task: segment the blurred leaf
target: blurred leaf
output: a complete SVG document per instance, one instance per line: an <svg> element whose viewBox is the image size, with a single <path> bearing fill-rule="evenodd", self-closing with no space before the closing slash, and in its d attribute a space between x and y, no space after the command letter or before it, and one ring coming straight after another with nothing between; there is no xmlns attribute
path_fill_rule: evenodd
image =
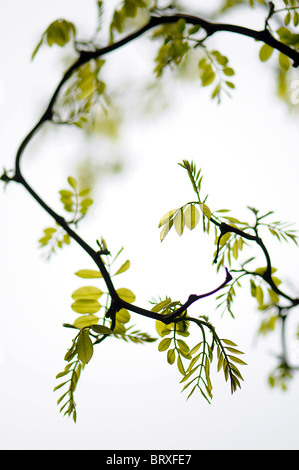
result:
<svg viewBox="0 0 299 470"><path fill-rule="evenodd" d="M274 49L270 46L267 44L263 44L263 45L260 50L259 55L259 57L262 62L266 61L270 58L272 54Z"/></svg>

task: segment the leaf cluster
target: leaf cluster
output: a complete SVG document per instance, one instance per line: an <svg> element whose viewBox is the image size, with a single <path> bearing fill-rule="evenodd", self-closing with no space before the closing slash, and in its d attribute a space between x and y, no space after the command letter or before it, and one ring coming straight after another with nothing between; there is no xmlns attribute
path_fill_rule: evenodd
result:
<svg viewBox="0 0 299 470"><path fill-rule="evenodd" d="M74 394L81 372L85 365L89 363L94 353L94 347L108 337L112 337L137 344L141 344L154 342L156 339L146 333L134 328L134 325L128 325L131 318L129 311L123 308L116 312L115 319L107 319L106 314L109 308L110 294L97 286L88 285L77 288L72 294L72 298L73 302L71 306L72 310L80 315L70 324L64 324L65 327L73 329L79 330L72 342L72 346L67 352L64 358L68 363L63 371L56 376L57 380L68 375L69 379L56 386L53 390L57 390L64 386L68 386L67 391L57 400L58 405L64 400L66 400L60 410L61 411L68 405L65 415L72 415L74 420L76 420L76 407L74 399ZM127 271L130 267L130 262L128 259L111 273L111 267L117 259L122 251L122 248L110 262L107 258L106 265L112 276L117 276ZM101 272L97 270L89 269L80 269L75 273L79 278L89 280L103 280ZM129 289L120 287L116 290L119 297L129 303L135 302L135 294ZM106 256L110 256L105 240L103 238L99 244ZM104 299L100 304L99 299Z"/></svg>
<svg viewBox="0 0 299 470"><path fill-rule="evenodd" d="M72 124L80 128L95 128L99 106L106 113L110 103L109 99L106 92L106 85L101 76L101 70L106 61L100 57L89 61L78 68L73 74L71 78L63 89L59 101L54 110L54 118L56 123Z"/></svg>
<svg viewBox="0 0 299 470"><path fill-rule="evenodd" d="M144 0L123 0L121 6L114 11L111 23L110 24L110 41L112 44L114 40L115 32L120 34L125 30L126 26L132 19L136 19L140 13L148 13L148 1Z"/></svg>
<svg viewBox="0 0 299 470"><path fill-rule="evenodd" d="M289 383L292 379L293 378L293 374L291 369L285 362L281 362L272 372L269 376L268 379L268 383L271 388L278 387L283 391L287 391Z"/></svg>
<svg viewBox="0 0 299 470"><path fill-rule="evenodd" d="M77 225L86 215L90 207L93 203L93 199L89 198L90 189L88 188L79 189L78 184L76 179L70 176L67 180L68 182L68 188L59 191L60 196L60 200L63 206L64 211L69 215L71 214L71 218L68 222L69 225ZM44 229L42 237L38 240L40 248L46 247L49 249L48 258L56 252L56 248L60 249L64 246L70 244L70 236L57 222L55 227L48 227Z"/></svg>
<svg viewBox="0 0 299 470"><path fill-rule="evenodd" d="M76 28L73 23L68 21L64 19L57 19L49 25L49 26L42 35L40 40L32 54L32 59L33 59L43 44L47 44L50 48L54 45L61 47L63 47L72 40L74 40L76 36Z"/></svg>
<svg viewBox="0 0 299 470"><path fill-rule="evenodd" d="M236 85L231 81L231 77L236 74L233 69L229 64L229 59L217 50L209 51L204 42L205 38L202 38L202 32L199 25L187 27L185 19L179 19L176 23L163 25L156 29L152 36L154 39L158 38L162 38L163 42L159 49L155 59L156 65L154 71L157 78L161 77L167 67L175 69L181 65L186 60L190 51L200 47L205 55L198 61L199 74L202 86L206 87L218 81L214 87L211 95L212 99L217 98L219 103L223 89L229 95L228 90L234 89Z"/></svg>
<svg viewBox="0 0 299 470"><path fill-rule="evenodd" d="M205 87L216 83L214 86L211 96L212 99L217 99L219 104L221 100L221 94L223 90L230 97L229 90L235 89L235 84L231 81L231 77L235 76L235 71L229 64L229 60L226 55L221 54L218 50L214 50L209 52L206 47L204 48L205 56L199 61L198 65L200 72L201 85Z"/></svg>
<svg viewBox="0 0 299 470"><path fill-rule="evenodd" d="M189 389L189 393L187 397L188 400L197 388L204 398L209 402L213 398L212 389L213 389L210 372L215 350L215 345L217 345L217 371L223 369L226 382L230 378L232 394L240 385L240 380L244 380L236 364L245 365L247 364L237 356L244 353L235 348L236 344L229 340L225 339L220 339L206 317L201 317L197 320L189 318L185 312L179 317L172 324L166 325L159 321L156 322L156 329L161 339L158 345L159 352L167 352L167 362L171 365L175 364L183 377L180 382L184 385L182 391ZM190 335L189 328L191 321L195 321L200 328L203 339L192 348L190 348L186 341ZM165 300L157 303L153 309L167 315L181 303L178 302L172 302L170 298L166 298ZM205 329L212 333L210 342L208 341ZM185 337L184 341L181 336Z"/></svg>
<svg viewBox="0 0 299 470"><path fill-rule="evenodd" d="M160 38L164 39L162 44L155 58L156 66L154 70L157 78L161 77L165 71L166 67L175 68L180 65L190 49L186 35L184 33L186 28L186 24L185 20L181 19L176 22L177 23L162 25L153 33L153 39Z"/></svg>
<svg viewBox="0 0 299 470"><path fill-rule="evenodd" d="M198 201L189 202L178 208L169 211L163 215L159 222L158 227L159 228L163 227L160 233L160 239L162 242L173 226L180 237L183 234L185 226L190 230L192 230L198 225L200 218L200 213L197 208L198 206L203 216L203 230L209 232L209 222L212 214L210 209L206 203L207 195L202 201L200 197L200 193L202 180L201 171L196 169L196 165L192 162L191 163L185 160L179 165L187 170L191 182L198 199Z"/></svg>

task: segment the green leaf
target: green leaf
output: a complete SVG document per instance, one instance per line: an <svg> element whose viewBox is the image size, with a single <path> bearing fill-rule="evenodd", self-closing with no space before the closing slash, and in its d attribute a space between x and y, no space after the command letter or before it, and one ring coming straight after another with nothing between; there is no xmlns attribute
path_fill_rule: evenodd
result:
<svg viewBox="0 0 299 470"><path fill-rule="evenodd" d="M180 373L185 376L186 374L182 361L180 355L178 355L177 362L177 366Z"/></svg>
<svg viewBox="0 0 299 470"><path fill-rule="evenodd" d="M184 341L179 339L178 341L177 339L177 344L179 348L184 354L188 354L189 352L189 347Z"/></svg>
<svg viewBox="0 0 299 470"><path fill-rule="evenodd" d="M67 179L68 182L71 187L76 190L77 186L77 182L76 179L70 176Z"/></svg>
<svg viewBox="0 0 299 470"><path fill-rule="evenodd" d="M77 351L79 360L84 364L87 364L90 360L93 354L93 345L89 335L89 331L87 330L82 330L79 335L77 342Z"/></svg>
<svg viewBox="0 0 299 470"><path fill-rule="evenodd" d="M75 300L85 299L88 300L96 300L100 298L103 293L104 292L95 287L91 286L86 286L78 289L73 292L72 297Z"/></svg>
<svg viewBox="0 0 299 470"><path fill-rule="evenodd" d="M115 274L116 275L124 272L130 268L130 262L131 261L127 260L125 262L118 270Z"/></svg>
<svg viewBox="0 0 299 470"><path fill-rule="evenodd" d="M199 343L193 347L191 351L190 350L190 355L192 355L196 353L200 348L202 344L202 342Z"/></svg>
<svg viewBox="0 0 299 470"><path fill-rule="evenodd" d="M120 288L116 291L120 298L125 301L129 303L133 303L135 301L136 297L134 293L130 290L126 288Z"/></svg>
<svg viewBox="0 0 299 470"><path fill-rule="evenodd" d="M183 232L184 228L184 216L183 211L184 210L180 209L174 219L174 225L177 233L181 236Z"/></svg>
<svg viewBox="0 0 299 470"><path fill-rule="evenodd" d="M131 317L130 314L127 310L122 308L116 314L116 321L117 321L123 324L129 322Z"/></svg>
<svg viewBox="0 0 299 470"><path fill-rule="evenodd" d="M235 241L232 248L233 257L236 259L238 258L238 242L236 239Z"/></svg>
<svg viewBox="0 0 299 470"><path fill-rule="evenodd" d="M173 219L172 219L167 223L166 224L160 233L160 241L162 242L170 230L173 225Z"/></svg>
<svg viewBox="0 0 299 470"><path fill-rule="evenodd" d="M201 75L202 86L207 86L211 84L214 80L216 75L211 66L212 65L208 65L205 69L203 73Z"/></svg>
<svg viewBox="0 0 299 470"><path fill-rule="evenodd" d="M168 298L164 300L155 305L151 310L152 311L157 313L166 308L171 302L172 301Z"/></svg>
<svg viewBox="0 0 299 470"><path fill-rule="evenodd" d="M237 348L237 344L232 341L228 339L221 339L221 341L231 346L236 346Z"/></svg>
<svg viewBox="0 0 299 470"><path fill-rule="evenodd" d="M279 64L281 68L284 72L287 72L289 69L290 65L290 61L289 57L282 53L279 53Z"/></svg>
<svg viewBox="0 0 299 470"><path fill-rule="evenodd" d="M200 29L200 25L194 25L193 27L192 25L188 31L188 34L191 35L197 33Z"/></svg>
<svg viewBox="0 0 299 470"><path fill-rule="evenodd" d="M101 306L97 301L98 300L93 300L79 299L81 300L76 300L71 306L72 309L76 312L82 314L88 313L91 314L98 312L100 310Z"/></svg>
<svg viewBox="0 0 299 470"><path fill-rule="evenodd" d="M200 216L198 209L196 208L194 204L189 204L191 205L188 205L184 213L185 221L185 223L189 230L193 230L199 222Z"/></svg>
<svg viewBox="0 0 299 470"><path fill-rule="evenodd" d="M247 365L246 363L239 358L235 356L228 355L228 356L230 359L232 361L242 365Z"/></svg>
<svg viewBox="0 0 299 470"><path fill-rule="evenodd" d="M223 354L220 354L217 365L217 372L219 372L223 365L223 362L224 358Z"/></svg>
<svg viewBox="0 0 299 470"><path fill-rule="evenodd" d="M267 44L263 44L263 45L260 50L259 55L259 57L262 62L266 61L270 58L272 54L274 49L273 48Z"/></svg>
<svg viewBox="0 0 299 470"><path fill-rule="evenodd" d="M81 329L89 326L94 325L99 321L99 317L98 317L94 315L85 315L81 316L76 319L73 324L76 328Z"/></svg>
<svg viewBox="0 0 299 470"><path fill-rule="evenodd" d="M284 21L285 25L289 25L289 24L291 20L291 15L290 11L288 11L284 19Z"/></svg>
<svg viewBox="0 0 299 470"><path fill-rule="evenodd" d="M84 269L82 270L80 270L75 273L78 276L85 279L100 278L102 277L102 275L99 271Z"/></svg>
<svg viewBox="0 0 299 470"><path fill-rule="evenodd" d="M42 35L40 40L33 52L31 59L33 59L43 43L46 41L50 47L54 44L58 45L58 46L62 47L69 42L72 36L75 37L76 33L76 29L73 23L70 22L63 19L59 19L50 24L46 31Z"/></svg>
<svg viewBox="0 0 299 470"><path fill-rule="evenodd" d="M35 48L32 54L31 59L32 61L40 48L44 41L44 36L42 36L39 42Z"/></svg>
<svg viewBox="0 0 299 470"><path fill-rule="evenodd" d="M162 351L166 351L169 347L171 343L172 339L173 338L165 338L163 339L162 339L158 346L158 350L161 352Z"/></svg>
<svg viewBox="0 0 299 470"><path fill-rule="evenodd" d="M232 347L226 347L227 350L235 354L244 354L243 352Z"/></svg>
<svg viewBox="0 0 299 470"><path fill-rule="evenodd" d="M276 292L271 289L268 289L268 292L271 299L273 303L278 303L279 301L279 296Z"/></svg>
<svg viewBox="0 0 299 470"><path fill-rule="evenodd" d="M264 295L263 291L260 285L259 284L256 288L255 296L259 304L259 305L263 305Z"/></svg>
<svg viewBox="0 0 299 470"><path fill-rule="evenodd" d="M62 387L67 383L70 381L66 381L56 386L54 386L56 387L52 390L55 391Z"/></svg>
<svg viewBox="0 0 299 470"><path fill-rule="evenodd" d="M169 349L167 353L167 362L171 365L175 362L176 352L175 354L175 349Z"/></svg>
<svg viewBox="0 0 299 470"><path fill-rule="evenodd" d="M234 70L230 67L224 67L223 69L223 73L227 76L233 76L235 74Z"/></svg>
<svg viewBox="0 0 299 470"><path fill-rule="evenodd" d="M113 331L109 328L103 325L93 324L91 327L91 329L97 333L105 335L109 335L113 333Z"/></svg>
<svg viewBox="0 0 299 470"><path fill-rule="evenodd" d="M158 227L159 228L164 225L170 222L170 221L177 210L178 209L174 209L169 211L160 219Z"/></svg>
<svg viewBox="0 0 299 470"><path fill-rule="evenodd" d="M205 204L204 203L200 203L200 208L204 215L209 219L211 218L211 211L209 207Z"/></svg>
<svg viewBox="0 0 299 470"><path fill-rule="evenodd" d="M187 401L189 399L195 390L197 386L197 384L195 385L194 386L191 391L187 397Z"/></svg>
<svg viewBox="0 0 299 470"><path fill-rule="evenodd" d="M81 197L86 196L89 194L90 190L90 188L86 187L88 188L85 188L79 191L78 195Z"/></svg>
<svg viewBox="0 0 299 470"><path fill-rule="evenodd" d="M193 373L199 368L199 365L198 365L195 367L189 372L185 375L184 376L182 380L179 382L182 383L188 380Z"/></svg>

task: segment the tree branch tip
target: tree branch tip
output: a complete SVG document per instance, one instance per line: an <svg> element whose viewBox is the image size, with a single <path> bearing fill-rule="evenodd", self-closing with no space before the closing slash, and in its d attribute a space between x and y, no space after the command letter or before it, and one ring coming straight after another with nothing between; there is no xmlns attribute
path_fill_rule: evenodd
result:
<svg viewBox="0 0 299 470"><path fill-rule="evenodd" d="M226 283L230 282L233 278L230 272L227 267L225 267L226 275Z"/></svg>
<svg viewBox="0 0 299 470"><path fill-rule="evenodd" d="M6 169L4 167L3 171L3 174L1 175L0 180L4 182L5 186L12 181L19 182L20 182L20 180L15 173L13 176L9 176L9 175ZM13 171L12 169L11 171Z"/></svg>

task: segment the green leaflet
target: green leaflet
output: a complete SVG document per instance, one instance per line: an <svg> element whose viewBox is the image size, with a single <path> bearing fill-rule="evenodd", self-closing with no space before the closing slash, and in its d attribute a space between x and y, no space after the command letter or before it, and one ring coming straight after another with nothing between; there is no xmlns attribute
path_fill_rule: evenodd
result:
<svg viewBox="0 0 299 470"><path fill-rule="evenodd" d="M182 375L186 375L185 369L180 355L179 355L177 359L177 366L179 371Z"/></svg>
<svg viewBox="0 0 299 470"><path fill-rule="evenodd" d="M175 349L169 349L167 353L167 361L171 366L175 361L176 356Z"/></svg>
<svg viewBox="0 0 299 470"><path fill-rule="evenodd" d="M173 209L169 211L160 219L158 226L158 228L159 228L166 224L169 224L173 216L177 211L179 209Z"/></svg>
<svg viewBox="0 0 299 470"><path fill-rule="evenodd" d="M122 308L116 314L116 320L122 324L127 323L130 321L131 316L130 314L127 310Z"/></svg>
<svg viewBox="0 0 299 470"><path fill-rule="evenodd" d="M289 70L290 66L290 61L289 57L283 54L284 53L279 53L278 59L279 63L280 66L283 71L286 72Z"/></svg>
<svg viewBox="0 0 299 470"><path fill-rule="evenodd" d="M173 220L170 220L164 227L160 233L160 241L162 242L170 230L173 225Z"/></svg>
<svg viewBox="0 0 299 470"><path fill-rule="evenodd" d="M101 306L97 301L98 300L83 299L79 299L74 302L71 306L72 309L76 312L82 314L88 313L91 314L98 312L100 310Z"/></svg>
<svg viewBox="0 0 299 470"><path fill-rule="evenodd" d="M33 59L42 45L46 42L50 47L54 44L58 45L58 46L62 47L68 43L71 39L75 37L76 33L76 29L74 24L64 19L58 19L49 25L49 26L43 34L39 42L33 52L31 59Z"/></svg>
<svg viewBox="0 0 299 470"><path fill-rule="evenodd" d="M202 203L201 205L200 203L200 208L204 215L209 219L211 218L211 211L210 209L206 204Z"/></svg>
<svg viewBox="0 0 299 470"><path fill-rule="evenodd" d="M103 325L99 325L93 324L91 327L92 330L97 333L105 335L109 335L113 333L111 329Z"/></svg>
<svg viewBox="0 0 299 470"><path fill-rule="evenodd" d="M88 327L92 325L96 326L97 322L99 321L99 317L89 314L91 315L86 314L88 315L83 315L79 317L75 320L73 324L76 328L80 329Z"/></svg>
<svg viewBox="0 0 299 470"><path fill-rule="evenodd" d="M93 345L89 335L89 331L85 329L80 332L77 342L77 352L79 360L85 365L89 362L93 354Z"/></svg>
<svg viewBox="0 0 299 470"><path fill-rule="evenodd" d="M181 236L183 233L185 221L184 220L184 216L183 211L184 210L180 209L174 219L174 225L177 233Z"/></svg>
<svg viewBox="0 0 299 470"><path fill-rule="evenodd" d="M85 299L86 300L97 300L102 296L103 292L99 289L95 287L91 286L86 286L78 289L73 292L72 297L75 300Z"/></svg>
<svg viewBox="0 0 299 470"><path fill-rule="evenodd" d="M177 342L178 347L181 352L181 353L186 354L190 353L189 352L189 346L185 343L186 342L180 339L178 339Z"/></svg>
<svg viewBox="0 0 299 470"><path fill-rule="evenodd" d="M259 57L262 62L266 61L270 58L272 54L274 49L270 46L267 44L263 44L259 52Z"/></svg>
<svg viewBox="0 0 299 470"><path fill-rule="evenodd" d="M102 276L100 272L98 271L86 269L84 269L76 272L75 274L80 277L86 279L101 278Z"/></svg>
<svg viewBox="0 0 299 470"><path fill-rule="evenodd" d="M165 338L163 339L162 339L158 346L158 350L161 352L162 351L166 351L169 347L171 343L172 339L173 338Z"/></svg>
<svg viewBox="0 0 299 470"><path fill-rule="evenodd" d="M206 49L204 49L205 55L199 62L198 65L200 72L201 85L205 87L213 84L217 78L217 82L212 92L211 97L213 99L217 98L220 104L221 93L223 89L229 95L228 91L225 86L231 89L235 89L235 85L231 81L225 80L225 77L230 77L235 74L234 69L228 65L229 61L227 57L221 54L218 50L214 50L210 52ZM222 79L221 75L225 75Z"/></svg>
<svg viewBox="0 0 299 470"><path fill-rule="evenodd" d="M130 268L130 262L131 261L127 260L123 264L118 270L115 274L116 275L117 275L126 271Z"/></svg>
<svg viewBox="0 0 299 470"><path fill-rule="evenodd" d="M120 298L125 301L129 303L133 303L134 302L136 297L134 293L130 290L126 288L120 288L116 291Z"/></svg>
<svg viewBox="0 0 299 470"><path fill-rule="evenodd" d="M89 192L89 188L85 188L79 191L78 190L78 184L75 178L68 176L67 181L71 189L63 189L59 191L61 201L64 209L68 214L72 214L73 218L68 223L69 226L73 224L77 225L80 220L85 216L89 207L93 202L93 200L85 197ZM65 245L70 245L70 236L57 222L55 227L49 227L44 230L44 235L39 239L40 247L50 246L49 257L55 252L56 248L60 249Z"/></svg>
<svg viewBox="0 0 299 470"><path fill-rule="evenodd" d="M110 25L110 42L112 43L114 39L114 34L116 30L120 34L125 26L127 19L135 18L140 10L145 9L146 11L148 6L147 1L143 0L123 0L121 7L115 10L113 16L112 21Z"/></svg>
<svg viewBox="0 0 299 470"><path fill-rule="evenodd" d="M197 225L199 221L200 217L199 211L198 210L194 204L191 204L187 206L184 213L185 223L189 230L193 230Z"/></svg>

